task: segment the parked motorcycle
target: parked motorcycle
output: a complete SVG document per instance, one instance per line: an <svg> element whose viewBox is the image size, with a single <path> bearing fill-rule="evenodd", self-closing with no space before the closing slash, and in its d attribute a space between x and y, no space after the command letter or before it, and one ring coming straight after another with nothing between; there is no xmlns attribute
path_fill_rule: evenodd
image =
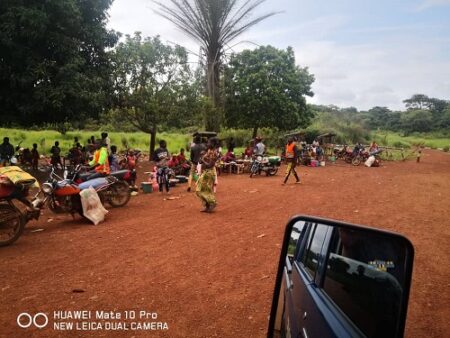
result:
<svg viewBox="0 0 450 338"><path fill-rule="evenodd" d="M347 145L343 145L342 147L336 147L333 149L333 153L337 160L338 159L345 159L346 157L346 155L348 155L352 154L352 152Z"/></svg>
<svg viewBox="0 0 450 338"><path fill-rule="evenodd" d="M272 176L276 175L281 164L281 158L277 156L269 157L264 157L260 155L253 156L253 161L250 168L250 178L257 174L261 175L264 171L266 174L266 176Z"/></svg>
<svg viewBox="0 0 450 338"><path fill-rule="evenodd" d="M33 205L28 198L29 191L33 183L27 184L0 184L0 247L12 244L14 242L20 237L24 230L26 224L32 219L38 219L40 215L40 210ZM21 210L16 206L15 201L19 201L26 207L25 210Z"/></svg>
<svg viewBox="0 0 450 338"><path fill-rule="evenodd" d="M80 200L79 192L92 186L97 192L102 203L107 203L114 207L121 207L127 204L131 196L128 184L114 176L94 177L81 183L77 183L72 179L63 179L57 175L53 169L52 169L49 180L43 184L41 189L45 196L50 196L56 207L62 203L67 206L63 208L66 212L73 213L79 212L78 203ZM54 208L54 212L58 212L58 208Z"/></svg>
<svg viewBox="0 0 450 338"><path fill-rule="evenodd" d="M365 152L365 149L363 145L359 144L358 144L354 147L353 151L347 150L346 154L344 155L344 159L346 163L353 163L354 159L355 159L359 156L361 158ZM355 164L353 165L359 165L358 160L355 160Z"/></svg>
<svg viewBox="0 0 450 338"><path fill-rule="evenodd" d="M95 178L106 177L99 173L87 171L83 172L83 170L87 168L79 165L73 168L72 170L68 170L66 174L65 173L65 178L73 181L74 183L79 184ZM130 169L119 170L111 173L108 175L114 177L120 182L124 182L128 185L128 189L135 189L135 185L137 177L136 169L128 170Z"/></svg>
<svg viewBox="0 0 450 338"><path fill-rule="evenodd" d="M361 162L365 163L371 156L375 156L375 160L372 166L376 167L380 166L381 160L380 154L382 153L382 149L371 152L369 152L365 151L359 154L353 159L352 164L358 167Z"/></svg>

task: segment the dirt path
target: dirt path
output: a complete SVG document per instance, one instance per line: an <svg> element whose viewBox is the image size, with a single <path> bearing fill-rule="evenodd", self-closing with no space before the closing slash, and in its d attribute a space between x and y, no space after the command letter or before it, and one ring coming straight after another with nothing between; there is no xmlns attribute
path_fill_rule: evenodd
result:
<svg viewBox="0 0 450 338"><path fill-rule="evenodd" d="M450 254L450 155L426 150L419 165L414 162L385 163L381 168L353 167L345 164L320 168L300 168L304 184L281 186L281 173L272 178L260 177L249 179L247 175L221 176L218 195L219 206L214 214L200 214L200 205L194 194L188 194L182 186L172 190L173 200L166 200L159 194L140 195L133 198L126 208L110 210L106 223L95 226L61 216L49 223L47 215L38 222L30 223L25 234L14 245L0 249L0 337L79 337L80 331L53 331L52 326L42 329L19 329L15 321L20 312L45 312L52 315L56 310L146 310L158 313L158 321L167 322L169 331L108 331L84 332L83 336L128 337L265 337L277 262L284 225L293 214L308 214L359 223L395 231L405 235L413 242L416 252L412 290L409 306L406 337L446 337L450 328L450 264L446 261ZM43 228L42 232L31 232Z"/></svg>

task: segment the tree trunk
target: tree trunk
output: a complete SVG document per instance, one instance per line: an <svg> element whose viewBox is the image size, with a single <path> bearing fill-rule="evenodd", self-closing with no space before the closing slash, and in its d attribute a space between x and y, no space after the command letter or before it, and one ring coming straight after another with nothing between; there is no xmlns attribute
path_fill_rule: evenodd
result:
<svg viewBox="0 0 450 338"><path fill-rule="evenodd" d="M206 128L212 131L220 132L221 118L220 109L221 105L220 94L220 58L219 51L213 48L208 52L207 61L207 92L208 96L211 100L214 109L212 109L210 113L214 115L207 118Z"/></svg>
<svg viewBox="0 0 450 338"><path fill-rule="evenodd" d="M153 157L154 152L156 144L156 127L154 127L150 132L150 148L149 150L150 156L149 160L151 161Z"/></svg>
<svg viewBox="0 0 450 338"><path fill-rule="evenodd" d="M255 139L257 135L258 128L256 125L253 129L253 131L252 138Z"/></svg>

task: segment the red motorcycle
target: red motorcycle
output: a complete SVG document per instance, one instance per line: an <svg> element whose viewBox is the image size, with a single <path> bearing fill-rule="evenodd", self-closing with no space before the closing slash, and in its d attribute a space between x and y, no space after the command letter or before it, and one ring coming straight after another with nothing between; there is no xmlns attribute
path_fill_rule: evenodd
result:
<svg viewBox="0 0 450 338"><path fill-rule="evenodd" d="M79 165L74 167L73 169L65 173L65 178L72 180L75 184L80 184L89 180L106 176L99 173L88 171L89 167ZM124 185L125 182L130 190L135 188L135 183L137 178L137 174L136 169L131 170L127 169L123 169L110 173L109 176L115 177L119 181L117 185Z"/></svg>
<svg viewBox="0 0 450 338"><path fill-rule="evenodd" d="M118 207L126 205L130 198L130 192L127 185L123 182L112 176L100 177L94 178L82 183L78 184L69 179L62 179L52 170L49 180L42 184L41 192L45 198L41 199L37 198L33 203L36 207L41 208L45 205L48 205L50 210L55 213L69 213L73 215L77 213L83 216L83 212L81 202L80 191L92 187L96 190L102 203L108 202L112 207Z"/></svg>
<svg viewBox="0 0 450 338"><path fill-rule="evenodd" d="M35 207L32 202L28 199L29 191L34 182L27 184L14 184L10 183L6 184L0 184L0 247L3 246L9 245L16 241L22 234L26 224L32 219L38 219L40 215L40 209ZM19 209L14 202L19 201L25 206L24 210Z"/></svg>

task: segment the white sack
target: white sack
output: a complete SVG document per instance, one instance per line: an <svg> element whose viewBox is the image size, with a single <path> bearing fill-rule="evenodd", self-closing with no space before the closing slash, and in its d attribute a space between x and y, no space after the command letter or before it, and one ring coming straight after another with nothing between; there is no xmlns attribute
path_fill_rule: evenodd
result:
<svg viewBox="0 0 450 338"><path fill-rule="evenodd" d="M92 186L87 189L80 191L80 195L83 211L83 215L91 221L96 225L104 220L105 216L108 212L103 206L97 193L95 189Z"/></svg>

